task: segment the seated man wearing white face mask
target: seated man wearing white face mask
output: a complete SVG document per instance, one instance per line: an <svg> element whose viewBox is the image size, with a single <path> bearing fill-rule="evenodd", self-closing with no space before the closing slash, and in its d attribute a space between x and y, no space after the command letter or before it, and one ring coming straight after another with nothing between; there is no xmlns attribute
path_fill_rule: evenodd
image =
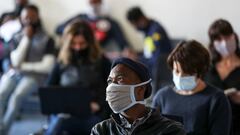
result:
<svg viewBox="0 0 240 135"><path fill-rule="evenodd" d="M169 66L173 72L173 80L175 87L168 86L158 91L153 100L153 106L159 108L160 108L162 114L175 116L182 117L183 121L184 128L188 135L229 135L231 126L231 110L230 105L227 99L222 91L210 85L203 81L203 78L206 72L208 71L210 63L210 57L208 51L201 44L193 40L181 42L170 54L167 61Z"/></svg>
<svg viewBox="0 0 240 135"><path fill-rule="evenodd" d="M181 124L168 119L160 115L159 112L154 109L149 108L145 106L144 99L151 95L151 89L152 89L150 84L151 80L149 73L146 67L140 63L139 63L127 58L119 58L113 63L112 68L110 74L108 78L108 86L106 90L106 99L110 107L114 113L111 118L99 123L95 125L92 129L91 135L131 135L186 135Z"/></svg>

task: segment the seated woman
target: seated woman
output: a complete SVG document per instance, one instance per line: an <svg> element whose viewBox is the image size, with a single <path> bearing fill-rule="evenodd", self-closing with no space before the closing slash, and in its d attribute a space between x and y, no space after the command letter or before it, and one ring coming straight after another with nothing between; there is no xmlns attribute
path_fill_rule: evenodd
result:
<svg viewBox="0 0 240 135"><path fill-rule="evenodd" d="M230 131L231 123L231 110L230 105L228 101L223 92L203 81L203 78L206 72L208 71L210 63L210 59L208 51L198 42L193 40L188 41L179 43L177 47L172 51L168 58L167 62L173 73L173 81L175 85L174 87L170 86L160 89L155 96L153 100L153 106L160 109L162 114L168 116L173 116L182 118L185 129L188 135L229 135Z"/></svg>
<svg viewBox="0 0 240 135"><path fill-rule="evenodd" d="M71 24L65 29L63 37L63 45L59 53L58 62L53 70L48 82L48 85L61 86L65 87L66 86L82 87L92 89L91 93L94 99L91 103L91 107L93 115L98 117L88 118L85 120L79 118L75 116L70 116L70 118L61 117L64 115L52 116L51 115L50 124L46 134L57 134L59 135L61 131L66 131L70 134L79 134L83 135L86 134L90 134L91 128L94 125L100 120L106 118L108 115L107 111L110 110L105 99L105 89L107 85L106 81L110 70L111 64L102 54L98 44L95 39L93 32L91 28L87 23L82 21L78 21Z"/></svg>
<svg viewBox="0 0 240 135"><path fill-rule="evenodd" d="M209 72L206 77L206 81L207 81L212 84L219 88L221 88L228 97L230 101L232 107L233 123L232 128L233 126L233 134L236 135L240 135L240 79L240 53L239 42L238 37L230 23L228 21L221 19L219 19L212 23L211 25L208 32L210 40L209 50L212 57L212 67L211 67Z"/></svg>

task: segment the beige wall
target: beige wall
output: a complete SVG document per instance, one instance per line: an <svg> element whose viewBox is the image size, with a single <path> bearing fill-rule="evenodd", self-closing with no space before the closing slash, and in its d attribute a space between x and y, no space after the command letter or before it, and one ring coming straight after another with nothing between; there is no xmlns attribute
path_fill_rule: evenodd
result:
<svg viewBox="0 0 240 135"><path fill-rule="evenodd" d="M146 13L148 15L159 20L166 29L171 37L178 38L193 38L198 40L205 44L208 42L207 34L207 30L211 22L215 19L220 17L228 19L233 25L238 34L240 34L240 7L239 9L240 1L238 0L104 0L110 7L112 15L115 19L119 21L123 28L128 38L134 47L140 49L142 45L141 35L136 32L129 24L126 20L125 15L128 8L134 5L138 5L142 7ZM45 26L52 35L56 26L60 22L80 12L86 11L87 4L87 0L32 0L33 3L37 4L40 8L41 12L44 22ZM14 0L0 0L0 14L6 10L10 10L14 7L12 5Z"/></svg>

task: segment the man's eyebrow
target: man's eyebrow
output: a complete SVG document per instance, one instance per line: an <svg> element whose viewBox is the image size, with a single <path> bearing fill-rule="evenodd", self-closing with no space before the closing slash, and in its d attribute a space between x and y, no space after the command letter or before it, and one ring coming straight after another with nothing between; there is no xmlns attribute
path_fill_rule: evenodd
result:
<svg viewBox="0 0 240 135"><path fill-rule="evenodd" d="M116 75L116 77L123 76L123 77L127 75L123 73L120 73Z"/></svg>
<svg viewBox="0 0 240 135"><path fill-rule="evenodd" d="M108 76L108 80L109 79L115 78L121 76L126 76L126 74L122 73L116 73L116 75L114 77Z"/></svg>

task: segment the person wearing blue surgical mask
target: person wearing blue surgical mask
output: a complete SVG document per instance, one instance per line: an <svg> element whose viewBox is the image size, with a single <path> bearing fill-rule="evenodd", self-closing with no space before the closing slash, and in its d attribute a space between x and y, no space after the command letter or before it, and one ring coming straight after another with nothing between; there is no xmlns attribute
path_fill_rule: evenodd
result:
<svg viewBox="0 0 240 135"><path fill-rule="evenodd" d="M111 118L101 122L95 125L92 129L91 135L130 135L128 134L135 135L186 135L181 124L168 119L160 115L158 111L154 109L145 106L144 99L148 98L151 94L152 88L150 84L151 80L148 69L144 65L140 63L127 58L119 58L112 63L112 68L109 76L107 81L109 86L106 89L106 100L114 113Z"/></svg>
<svg viewBox="0 0 240 135"><path fill-rule="evenodd" d="M231 126L231 110L230 105L227 99L222 91L212 86L206 82L203 79L210 66L210 57L207 49L203 47L203 45L193 39L188 41L184 41L178 44L177 46L170 54L167 61L168 65L172 71L173 77L174 86L167 86L159 90L156 94L153 99L153 106L159 109L163 115L172 116L168 118L178 121L182 122L187 133L187 135L229 135Z"/></svg>
<svg viewBox="0 0 240 135"><path fill-rule="evenodd" d="M232 118L232 125L233 135L240 135L240 49L238 36L236 32L234 30L231 24L227 20L221 19L216 19L211 25L208 31L210 41L209 46L210 53L212 57L211 61L212 65L206 77L206 80L211 83L215 86L223 90L227 97L228 97L231 104L233 117Z"/></svg>

